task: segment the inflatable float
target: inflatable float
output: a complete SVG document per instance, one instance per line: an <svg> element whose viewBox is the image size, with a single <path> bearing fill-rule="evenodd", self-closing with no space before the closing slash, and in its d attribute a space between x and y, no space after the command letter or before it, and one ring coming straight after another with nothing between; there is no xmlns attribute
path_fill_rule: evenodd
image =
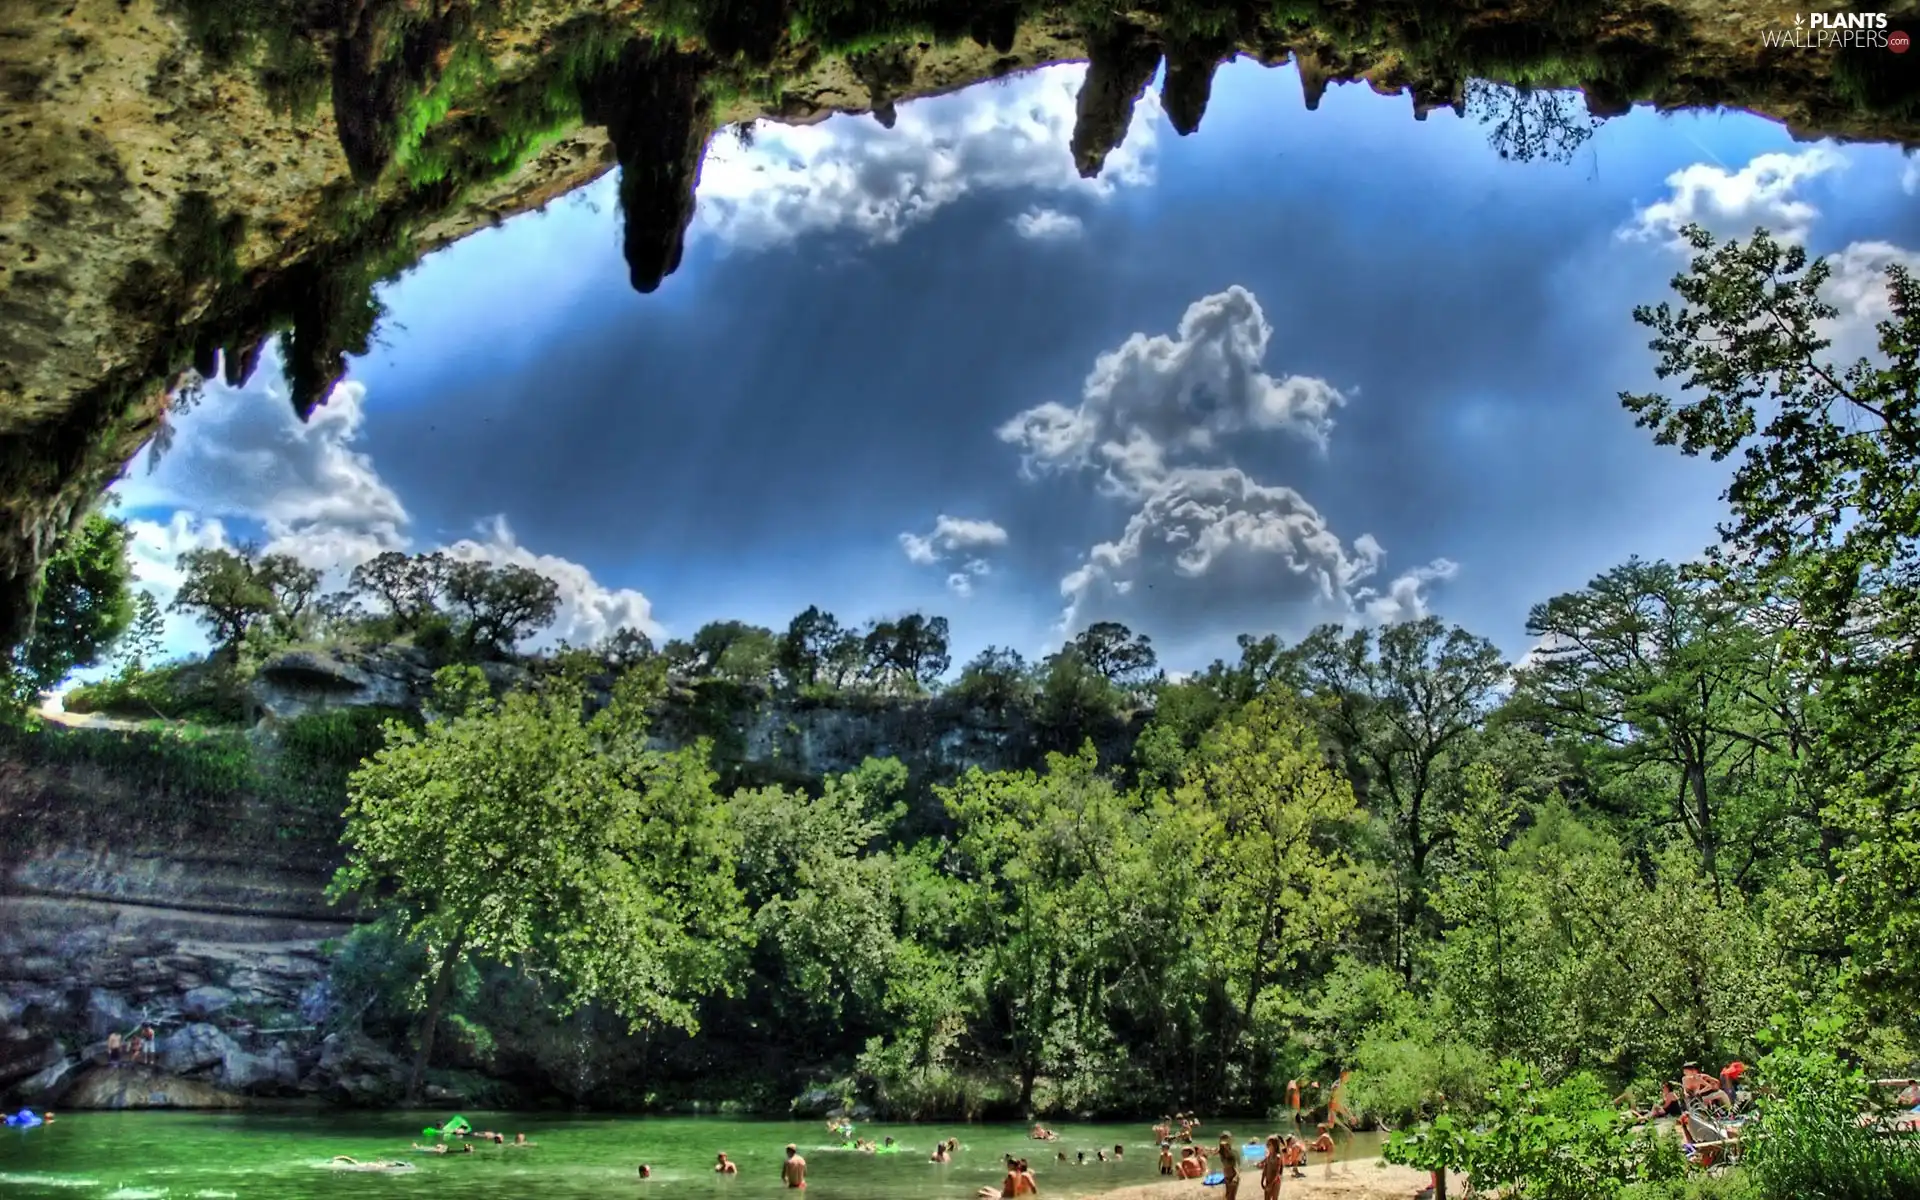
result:
<svg viewBox="0 0 1920 1200"><path fill-rule="evenodd" d="M1222 1185L1226 1179L1223 1172L1214 1172L1204 1177L1201 1181L1202 1185L1210 1187Z"/></svg>
<svg viewBox="0 0 1920 1200"><path fill-rule="evenodd" d="M1241 1156L1244 1163L1256 1163L1262 1161L1265 1156L1265 1147L1257 1143L1247 1145L1242 1147Z"/></svg>
<svg viewBox="0 0 1920 1200"><path fill-rule="evenodd" d="M38 1126L44 1123L41 1117L24 1108L15 1114L7 1115L4 1119L6 1126L16 1128L28 1128Z"/></svg>
<svg viewBox="0 0 1920 1200"><path fill-rule="evenodd" d="M437 1135L444 1136L451 1136L471 1132L472 1128L469 1122L461 1115L456 1114L450 1118L438 1128L430 1126L422 1128L422 1136L430 1138Z"/></svg>

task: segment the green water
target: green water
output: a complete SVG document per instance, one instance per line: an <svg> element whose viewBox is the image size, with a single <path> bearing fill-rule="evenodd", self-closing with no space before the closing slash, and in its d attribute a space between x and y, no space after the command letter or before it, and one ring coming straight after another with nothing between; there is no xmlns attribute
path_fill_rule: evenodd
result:
<svg viewBox="0 0 1920 1200"><path fill-rule="evenodd" d="M379 1197L383 1200L558 1200L651 1195L739 1200L785 1195L778 1178L785 1144L798 1143L809 1164L807 1194L817 1200L961 1200L1002 1179L1001 1155L1009 1152L1030 1158L1043 1194L1073 1195L1159 1179L1149 1125L1058 1124L1059 1143L1035 1143L1020 1126L860 1124L856 1134L880 1140L891 1134L904 1150L876 1156L838 1148L822 1122L795 1123L704 1118L612 1118L468 1112L475 1129L526 1133L536 1148L477 1146L474 1153L440 1157L411 1150L422 1126L444 1119L446 1112L272 1115L147 1112L73 1113L45 1128L0 1131L0 1196L30 1200L327 1200ZM333 1155L408 1160L416 1169L403 1173L358 1173L331 1168ZM932 1146L953 1135L964 1148L951 1165L927 1162ZM716 1152L723 1150L740 1166L738 1177L717 1177L711 1170ZM1124 1144L1124 1161L1099 1165L1092 1152ZM1343 1157L1376 1153L1375 1140L1364 1138L1342 1149ZM1088 1165L1057 1162L1060 1151L1087 1151ZM644 1160L655 1169L651 1181L639 1181L636 1167ZM1262 1130L1235 1129L1241 1141Z"/></svg>

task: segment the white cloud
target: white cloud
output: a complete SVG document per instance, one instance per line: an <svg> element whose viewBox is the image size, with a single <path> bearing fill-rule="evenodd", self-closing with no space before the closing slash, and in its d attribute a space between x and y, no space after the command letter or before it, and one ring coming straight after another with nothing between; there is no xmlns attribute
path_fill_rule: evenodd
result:
<svg viewBox="0 0 1920 1200"><path fill-rule="evenodd" d="M889 242L967 194L1024 189L1096 198L1153 181L1159 107L1156 95L1143 96L1124 140L1096 180L1080 179L1069 148L1084 65L1062 64L1011 77L1001 86L978 88L901 104L894 129L886 130L870 119L837 115L816 125L791 127L762 121L749 146L716 138L703 164L693 233L750 249L779 245L825 231L849 231L875 242Z"/></svg>
<svg viewBox="0 0 1920 1200"><path fill-rule="evenodd" d="M1194 302L1184 313L1174 336L1134 333L1120 347L1099 357L1075 407L1047 401L1015 416L1000 427L997 436L1023 450L1023 467L1029 473L1097 468L1108 491L1138 499L1152 493L1167 476L1170 458L1211 455L1221 438L1246 430L1285 429L1323 448L1333 425L1332 412L1348 398L1325 380L1304 376L1271 377L1261 369L1273 332L1254 294L1237 285Z"/></svg>
<svg viewBox="0 0 1920 1200"><path fill-rule="evenodd" d="M994 521L953 517L941 513L931 533L923 535L904 532L899 535L899 541L909 561L921 565L932 565L958 554L1003 546L1008 542L1008 532ZM983 577L991 572L990 564L976 553L971 555L960 569L949 574L947 584L958 596L972 595L975 577Z"/></svg>
<svg viewBox="0 0 1920 1200"><path fill-rule="evenodd" d="M1802 241L1820 210L1794 193L1803 181L1846 167L1846 161L1837 151L1823 144L1794 154L1772 152L1758 155L1736 173L1716 164L1694 163L1666 177L1672 195L1636 212L1633 221L1618 232L1624 240L1661 240L1682 247L1677 234L1685 225L1699 223L1720 236L1746 236L1757 226L1767 227L1781 240Z"/></svg>
<svg viewBox="0 0 1920 1200"><path fill-rule="evenodd" d="M261 378L277 381L239 390L209 384L199 404L179 418L174 444L151 473L137 463L115 489L126 508L172 512L165 523L143 518L130 520L136 577L165 605L180 585L176 557L190 548L233 544L227 521L255 521L265 530L264 551L288 554L323 572L323 589L343 587L353 567L385 550L420 551L436 548L414 541L406 508L367 455L356 447L364 424L365 386L344 381L303 426L280 388L278 360L262 364ZM477 539L464 539L445 549L459 557L526 565L554 579L561 589L562 607L556 623L529 646L544 646L561 639L587 645L624 624L658 636L663 632L643 593L601 585L584 565L521 547L503 517L494 517ZM167 621L170 652L205 651L190 623L175 615Z"/></svg>
<svg viewBox="0 0 1920 1200"><path fill-rule="evenodd" d="M1050 208L1036 206L1014 217L1011 222L1019 236L1032 240L1069 240L1078 237L1084 231L1080 217Z"/></svg>
<svg viewBox="0 0 1920 1200"><path fill-rule="evenodd" d="M1910 155L1906 160L1901 180L1901 186L1904 192L1911 195L1920 193L1920 156Z"/></svg>
<svg viewBox="0 0 1920 1200"><path fill-rule="evenodd" d="M1386 622L1425 614L1428 584L1453 577L1456 567L1445 559L1410 571L1378 590L1360 585L1377 575L1386 552L1370 534L1345 543L1306 497L1290 487L1262 485L1236 467L1184 467L1169 472L1132 516L1118 539L1095 545L1059 586L1067 604L1061 626L1069 631L1090 621L1144 611L1166 620L1204 608L1220 611L1306 609L1331 619L1366 618Z"/></svg>

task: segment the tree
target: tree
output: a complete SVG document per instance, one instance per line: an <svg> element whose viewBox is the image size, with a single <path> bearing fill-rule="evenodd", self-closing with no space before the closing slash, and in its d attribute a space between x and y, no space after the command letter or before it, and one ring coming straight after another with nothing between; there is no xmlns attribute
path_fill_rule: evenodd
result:
<svg viewBox="0 0 1920 1200"><path fill-rule="evenodd" d="M1105 621L1094 623L1077 635L1070 644L1089 667L1119 688L1145 684L1152 676L1157 666L1157 657L1146 634L1135 634L1124 625L1116 622Z"/></svg>
<svg viewBox="0 0 1920 1200"><path fill-rule="evenodd" d="M406 632L418 628L422 621L437 612L450 582L453 564L441 551L410 555L397 551L386 551L354 568L349 585L351 590L379 602L393 618L396 632Z"/></svg>
<svg viewBox="0 0 1920 1200"><path fill-rule="evenodd" d="M1013 649L989 646L964 666L949 694L989 712L1003 714L1031 707L1033 691L1027 664L1021 655Z"/></svg>
<svg viewBox="0 0 1920 1200"><path fill-rule="evenodd" d="M217 656L230 658L237 655L240 645L251 632L265 626L276 610L276 596L257 570L253 551L246 547L231 549L212 547L192 550L178 556L177 565L184 579L168 609L194 616L206 626Z"/></svg>
<svg viewBox="0 0 1920 1200"><path fill-rule="evenodd" d="M1585 590L1553 598L1529 614L1528 633L1543 639L1518 677L1517 710L1563 736L1568 734L1629 771L1666 768L1669 820L1683 827L1699 854L1703 873L1718 886L1723 873L1719 859L1722 796L1735 772L1752 771L1758 757L1773 747L1753 702L1765 681L1754 665L1764 661L1759 632L1720 593L1664 562L1633 560L1595 579Z"/></svg>
<svg viewBox="0 0 1920 1200"><path fill-rule="evenodd" d="M656 653L652 640L645 632L622 625L601 642L596 651L600 658L618 672L624 672L652 658Z"/></svg>
<svg viewBox="0 0 1920 1200"><path fill-rule="evenodd" d="M669 753L645 750L648 710L661 691L659 673L640 669L620 678L609 706L584 719L585 694L565 678L542 691L489 700L477 668L451 666L440 671L432 717L422 731L390 722L385 746L351 776L346 821L347 860L329 888L333 900L376 893L401 912L408 935L431 949L425 1001L409 1095L416 1098L455 972L469 957L522 965L561 984L563 1012L589 1001L603 1002L635 1025L697 1026L693 1001L711 989L731 990L730 964L744 941L744 914L733 876L736 841L700 745Z"/></svg>
<svg viewBox="0 0 1920 1200"><path fill-rule="evenodd" d="M125 632L116 644L116 659L121 677L129 677L144 670L158 659L163 645L165 621L159 605L150 592L141 591L135 595L133 617Z"/></svg>
<svg viewBox="0 0 1920 1200"><path fill-rule="evenodd" d="M135 602L129 590L132 568L125 552L129 536L123 522L95 513L67 536L48 562L30 633L14 651L7 671L9 688L16 703L27 704L40 692L57 686L75 670L94 665L129 627L136 616Z"/></svg>
<svg viewBox="0 0 1920 1200"><path fill-rule="evenodd" d="M1813 625L1802 649L1845 675L1866 679L1871 720L1914 722L1920 687L1912 662L1920 644L1920 287L1897 263L1884 269L1888 314L1876 323L1877 349L1846 364L1829 355L1837 309L1824 293L1834 273L1831 263L1757 229L1749 241L1717 244L1707 231L1690 225L1682 234L1698 254L1672 284L1683 305L1639 306L1633 319L1652 330L1660 379L1679 379L1683 402L1660 393L1621 393L1621 403L1663 444L1718 460L1740 455L1725 495L1733 517L1719 530L1728 548L1712 560L1720 570L1747 568L1758 592L1787 580Z"/></svg>
<svg viewBox="0 0 1920 1200"><path fill-rule="evenodd" d="M1473 733L1485 717L1507 675L1506 665L1493 643L1430 617L1383 628L1376 635L1365 629L1347 633L1334 625L1317 628L1297 647L1296 656L1363 803L1387 826L1396 855L1401 893L1396 960L1410 982L1416 959L1414 942L1426 914L1430 858L1451 836L1452 826L1445 806Z"/></svg>
<svg viewBox="0 0 1920 1200"><path fill-rule="evenodd" d="M448 567L445 586L448 603L460 624L462 642L469 652L508 654L519 641L551 623L559 610L559 590L556 581L520 564L497 565L483 561L461 561Z"/></svg>
<svg viewBox="0 0 1920 1200"><path fill-rule="evenodd" d="M1238 1000L1236 1039L1246 1039L1261 997L1309 948L1331 944L1352 926L1360 876L1341 845L1341 831L1363 819L1350 785L1327 766L1312 725L1282 699L1256 699L1207 737L1172 802L1176 812L1184 812L1204 855L1200 874L1207 882L1211 966Z"/></svg>
<svg viewBox="0 0 1920 1200"><path fill-rule="evenodd" d="M946 672L951 661L948 651L948 620L944 617L928 617L915 612L893 621L879 621L872 624L864 639L864 649L870 672L883 684L911 683L920 687L928 686Z"/></svg>
<svg viewBox="0 0 1920 1200"><path fill-rule="evenodd" d="M272 599L272 606L268 616L268 625L277 639L290 639L301 635L319 584L320 571L305 566L292 557L284 554L270 554L260 558L255 566L256 576Z"/></svg>
<svg viewBox="0 0 1920 1200"><path fill-rule="evenodd" d="M818 683L823 672L845 643L858 637L843 628L835 616L815 606L810 606L792 620L780 641L777 657L778 666L792 685L800 687L812 686Z"/></svg>

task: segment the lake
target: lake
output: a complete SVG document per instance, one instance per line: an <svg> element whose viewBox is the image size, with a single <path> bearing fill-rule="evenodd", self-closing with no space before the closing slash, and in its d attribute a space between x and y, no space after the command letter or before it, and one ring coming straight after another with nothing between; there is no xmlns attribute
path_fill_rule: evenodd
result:
<svg viewBox="0 0 1920 1200"><path fill-rule="evenodd" d="M443 1157L410 1150L422 1126L445 1118L444 1112L366 1112L275 1115L156 1112L60 1114L52 1127L6 1131L0 1142L0 1194L25 1200L268 1200L351 1197L569 1200L658 1190L679 1197L773 1197L783 1194L778 1173L786 1143L798 1143L809 1162L809 1194L854 1200L965 1197L1000 1181L1002 1153L1029 1156L1043 1193L1090 1192L1158 1179L1149 1124L1059 1124L1060 1142L1039 1144L1014 1125L860 1125L859 1137L894 1138L905 1148L895 1155L871 1155L837 1148L821 1122L746 1121L721 1118L647 1118L467 1113L475 1128L527 1133L533 1149L477 1145L473 1154ZM361 1159L400 1158L417 1164L411 1173L358 1173L329 1167L335 1154ZM929 1164L931 1147L949 1135L960 1138L963 1150L951 1165ZM719 1150L740 1164L738 1177L718 1178L710 1169ZM1377 1153L1378 1136L1357 1135L1342 1156ZM1095 1148L1125 1145L1122 1163L1092 1162ZM1060 1164L1055 1155L1086 1150L1089 1165ZM651 1163L654 1177L644 1184L637 1178L637 1164ZM1229 1126L1242 1142L1262 1130Z"/></svg>

